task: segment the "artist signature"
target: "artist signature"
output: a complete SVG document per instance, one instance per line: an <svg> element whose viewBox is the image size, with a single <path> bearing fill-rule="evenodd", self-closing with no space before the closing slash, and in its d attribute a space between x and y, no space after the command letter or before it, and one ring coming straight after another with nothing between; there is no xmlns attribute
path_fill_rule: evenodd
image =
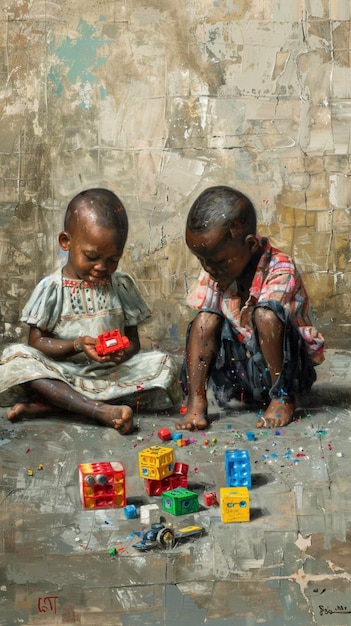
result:
<svg viewBox="0 0 351 626"><path fill-rule="evenodd" d="M57 596L48 596L44 597L39 597L38 600L38 610L40 613L53 612L56 614L56 602L58 598Z"/></svg>
<svg viewBox="0 0 351 626"><path fill-rule="evenodd" d="M322 615L341 614L351 614L351 611L348 611L346 606L341 606L343 605L338 606L333 610L328 608L323 605L319 605L320 613L319 613L322 617Z"/></svg>

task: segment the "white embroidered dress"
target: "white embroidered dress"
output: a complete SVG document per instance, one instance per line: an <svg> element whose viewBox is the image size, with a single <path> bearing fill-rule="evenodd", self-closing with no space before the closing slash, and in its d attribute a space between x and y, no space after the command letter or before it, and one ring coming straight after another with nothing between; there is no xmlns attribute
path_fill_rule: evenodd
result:
<svg viewBox="0 0 351 626"><path fill-rule="evenodd" d="M134 404L138 398L141 407L160 410L171 407L179 398L178 368L170 355L161 351L142 351L118 367L112 363L99 363L88 359L83 352L61 361L54 360L26 344L13 344L4 350L0 363L0 405L9 406L17 400L28 398L20 384L39 379L54 379L62 381L88 398L102 401ZM105 285L89 285L81 281L64 278L61 269L41 280L34 290L23 310L21 321L49 332L56 338L73 339L86 335L94 337L106 331L117 329L123 334L126 327L138 325L151 316L150 309L140 294L132 278L127 274L117 271ZM145 393L154 390L155 394Z"/></svg>

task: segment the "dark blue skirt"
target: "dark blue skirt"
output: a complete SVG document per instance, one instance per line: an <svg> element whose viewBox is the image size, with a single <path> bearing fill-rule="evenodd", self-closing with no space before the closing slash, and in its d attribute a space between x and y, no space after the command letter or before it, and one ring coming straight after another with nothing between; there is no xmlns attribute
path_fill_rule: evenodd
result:
<svg viewBox="0 0 351 626"><path fill-rule="evenodd" d="M309 392L316 379L315 368L307 352L305 343L300 333L291 320L288 311L279 303L273 300L262 302L253 309L260 307L269 309L275 313L284 326L283 347L283 362L280 374L276 382L272 385L270 374L259 344L254 319L252 319L254 331L250 340L244 345L238 338L238 333L226 318L222 317L220 344L217 356L210 369L209 384L212 384L215 396L220 404L224 404L234 398L247 402L267 402L271 399L291 399L296 395L302 396ZM184 393L187 394L187 371L185 359L181 372L181 381ZM201 313L215 313L221 316L216 310L200 310ZM192 323L188 325L187 337L187 344Z"/></svg>

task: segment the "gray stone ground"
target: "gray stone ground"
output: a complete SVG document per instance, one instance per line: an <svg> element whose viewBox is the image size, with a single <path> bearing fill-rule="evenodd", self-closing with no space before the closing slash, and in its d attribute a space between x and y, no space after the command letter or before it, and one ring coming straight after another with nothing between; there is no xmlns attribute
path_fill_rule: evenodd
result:
<svg viewBox="0 0 351 626"><path fill-rule="evenodd" d="M8 423L3 410L0 419L0 533L1 537L0 574L0 626L74 624L109 626L158 624L168 626L187 624L249 626L260 624L279 626L290 625L346 626L351 623L351 465L350 461L351 421L351 352L328 349L326 362L319 368L319 379L298 420L286 428L262 432L255 428L257 411L237 405L221 410L211 403L212 426L204 433L194 433L195 442L181 449L174 442L163 444L174 448L176 460L189 464L189 488L199 493L200 512L189 516L173 516L162 512L160 498L148 496L138 472L138 451L160 442L156 432L162 425L172 429L179 414L138 415L139 432L124 439L111 429L90 425L81 420L45 419ZM140 506L154 501L160 505L160 516L175 527L195 522L205 526L205 534L166 551L139 553L132 547L142 526L139 519L127 520L123 509L83 510L80 506L77 465L82 462L120 460L126 468L128 502ZM251 522L223 524L218 507L204 507L203 493L225 487L224 454L226 449L248 449L250 454L253 486L251 492ZM110 557L109 549L118 547L118 556ZM254 431L256 440L248 440L247 431ZM34 476L28 476L28 468L34 468Z"/></svg>

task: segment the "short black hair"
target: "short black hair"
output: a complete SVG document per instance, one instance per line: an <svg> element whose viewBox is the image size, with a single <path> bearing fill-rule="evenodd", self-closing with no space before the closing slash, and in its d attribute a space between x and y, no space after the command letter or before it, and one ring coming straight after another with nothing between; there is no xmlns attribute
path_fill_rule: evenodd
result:
<svg viewBox="0 0 351 626"><path fill-rule="evenodd" d="M124 205L118 196L110 190L102 188L94 188L85 190L75 196L68 204L64 220L64 229L69 232L72 228L72 224L75 222L77 211L81 209L92 209L102 227L107 228L112 228L118 233L120 237L126 239L128 232L128 217Z"/></svg>
<svg viewBox="0 0 351 626"><path fill-rule="evenodd" d="M198 234L217 228L229 229L232 228L236 230L240 236L245 236L249 234L255 235L257 223L256 212L251 200L245 195L239 191L228 186L220 186L210 187L203 191L197 198L192 205L188 214L186 227L191 233Z"/></svg>

